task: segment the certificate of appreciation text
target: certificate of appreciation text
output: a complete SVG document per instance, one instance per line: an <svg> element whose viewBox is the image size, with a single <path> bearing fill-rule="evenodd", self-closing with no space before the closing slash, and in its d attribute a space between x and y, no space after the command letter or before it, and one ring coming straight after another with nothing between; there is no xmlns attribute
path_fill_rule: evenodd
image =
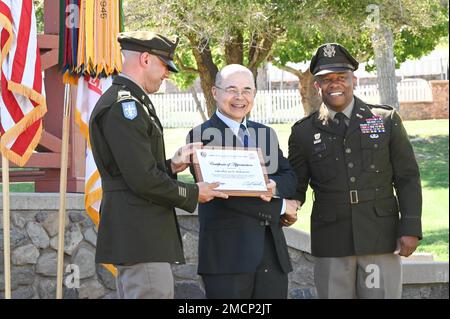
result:
<svg viewBox="0 0 450 319"><path fill-rule="evenodd" d="M210 183L215 182L220 182L220 186L216 189L233 196L253 196L266 195L268 191L266 185L268 181L264 166L261 165L261 153L260 149L254 148L242 149L244 148L232 148L206 147L195 151L194 164L197 180Z"/></svg>

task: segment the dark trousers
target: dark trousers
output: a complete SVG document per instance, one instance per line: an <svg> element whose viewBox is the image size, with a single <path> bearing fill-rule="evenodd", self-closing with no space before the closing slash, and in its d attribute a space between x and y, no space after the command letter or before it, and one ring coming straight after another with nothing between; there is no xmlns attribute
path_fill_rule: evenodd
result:
<svg viewBox="0 0 450 319"><path fill-rule="evenodd" d="M202 274L202 278L204 283L206 295L207 299L287 299L288 279L287 274L282 271L275 248L270 228L266 226L263 259L254 273L215 274Z"/></svg>

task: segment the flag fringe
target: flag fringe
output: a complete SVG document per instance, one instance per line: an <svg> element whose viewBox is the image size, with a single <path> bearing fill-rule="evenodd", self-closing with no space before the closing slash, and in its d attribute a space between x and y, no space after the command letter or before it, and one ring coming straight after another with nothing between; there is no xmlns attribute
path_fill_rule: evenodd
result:
<svg viewBox="0 0 450 319"><path fill-rule="evenodd" d="M66 71L63 75L63 83L66 84L77 85L78 83L78 75L71 74L69 71Z"/></svg>
<svg viewBox="0 0 450 319"><path fill-rule="evenodd" d="M99 178L100 180L100 175L98 170L96 170L90 177L86 183L85 189L88 190L88 191L94 187L95 183ZM89 203L92 204L92 202Z"/></svg>
<svg viewBox="0 0 450 319"><path fill-rule="evenodd" d="M8 136L8 133L16 129L15 127L7 132L3 135L1 141L1 152L8 160L21 167L25 165L33 153L34 149L38 146L42 133L42 122L41 122L37 131L31 142L23 155L21 156L14 152L5 145L14 137Z"/></svg>
<svg viewBox="0 0 450 319"><path fill-rule="evenodd" d="M82 136L87 140L85 141L89 141L89 128L87 124L82 120L82 116L81 112L77 109L75 109L74 119L76 124L77 124L82 134Z"/></svg>
<svg viewBox="0 0 450 319"><path fill-rule="evenodd" d="M8 89L12 92L22 95L39 104L34 109L27 114L14 126L3 134L1 138L1 151L10 161L21 167L23 167L29 159L39 143L42 133L42 122L41 122L37 131L31 142L23 155L19 155L7 147L7 144L12 140L18 136L37 121L42 119L42 118L47 111L46 101L43 95L30 88L12 81L8 81Z"/></svg>
<svg viewBox="0 0 450 319"><path fill-rule="evenodd" d="M85 192L85 204L86 210L88 214L96 226L98 227L99 223L99 212L94 208L92 206L95 202L100 201L102 197L102 190L101 188L97 188L97 189L89 193Z"/></svg>
<svg viewBox="0 0 450 319"><path fill-rule="evenodd" d="M22 84L17 83L13 81L9 80L8 83L8 90L9 90L14 93L20 94L26 97L35 102L40 106L44 105L45 109L44 115L46 111L46 100L44 96L40 93L31 88L26 86Z"/></svg>
<svg viewBox="0 0 450 319"><path fill-rule="evenodd" d="M105 268L111 272L114 277L117 277L117 270L113 265L109 264L102 264Z"/></svg>

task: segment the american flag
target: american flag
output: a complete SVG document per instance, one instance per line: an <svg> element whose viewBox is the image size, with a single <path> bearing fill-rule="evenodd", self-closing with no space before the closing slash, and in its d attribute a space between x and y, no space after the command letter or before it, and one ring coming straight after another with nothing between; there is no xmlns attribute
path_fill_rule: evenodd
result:
<svg viewBox="0 0 450 319"><path fill-rule="evenodd" d="M0 62L1 79L0 116L1 152L11 161L20 166L24 166L32 154L40 139L42 131L42 117L47 111L39 51L37 43L36 20L32 0L0 0L0 47L1 51Z"/></svg>

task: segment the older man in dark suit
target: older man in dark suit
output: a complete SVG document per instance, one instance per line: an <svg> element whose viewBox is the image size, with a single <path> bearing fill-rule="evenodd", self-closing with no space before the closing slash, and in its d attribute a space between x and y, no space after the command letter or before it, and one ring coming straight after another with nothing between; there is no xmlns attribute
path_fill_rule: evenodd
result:
<svg viewBox="0 0 450 319"><path fill-rule="evenodd" d="M296 188L296 178L287 160L279 149L277 137L273 130L261 124L246 119L253 106L255 95L254 77L250 70L241 65L228 65L217 74L215 84L212 90L218 109L210 119L190 132L188 138L189 142L202 142L206 146L260 147L266 162L270 181L268 188L273 191L274 196L250 197L231 197L225 200L215 199L208 203L199 205L200 232L199 237L199 263L198 272L202 277L205 287L207 298L287 298L288 274L292 269L282 226L290 226L296 219L297 202L283 200L294 195Z"/></svg>

